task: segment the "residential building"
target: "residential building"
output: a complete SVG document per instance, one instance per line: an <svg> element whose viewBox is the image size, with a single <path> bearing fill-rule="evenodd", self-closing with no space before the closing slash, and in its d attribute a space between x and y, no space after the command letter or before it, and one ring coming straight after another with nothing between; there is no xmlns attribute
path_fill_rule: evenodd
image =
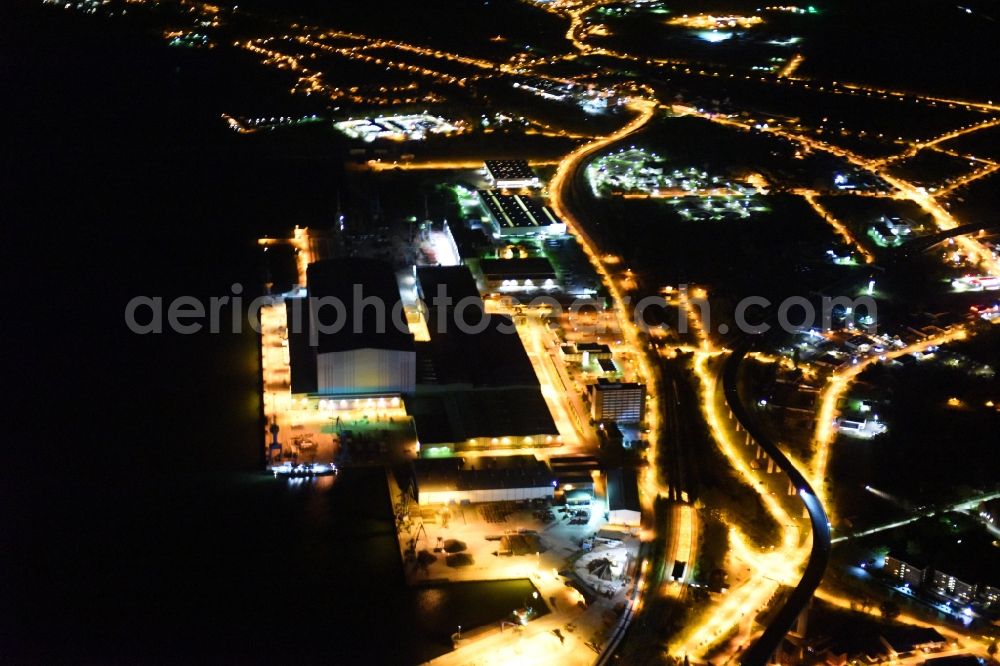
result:
<svg viewBox="0 0 1000 666"><path fill-rule="evenodd" d="M926 567L911 563L905 559L903 555L895 553L889 553L885 558L883 566L883 570L900 584L905 584L914 590L918 588L923 584L926 574Z"/></svg>
<svg viewBox="0 0 1000 666"><path fill-rule="evenodd" d="M925 587L936 594L959 602L966 603L972 601L976 592L976 586L961 580L945 572L933 569L925 580Z"/></svg>

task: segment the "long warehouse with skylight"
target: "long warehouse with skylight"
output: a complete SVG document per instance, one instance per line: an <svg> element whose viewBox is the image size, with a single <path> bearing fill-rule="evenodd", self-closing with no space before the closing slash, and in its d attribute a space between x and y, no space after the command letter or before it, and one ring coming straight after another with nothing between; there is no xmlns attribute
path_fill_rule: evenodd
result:
<svg viewBox="0 0 1000 666"><path fill-rule="evenodd" d="M536 199L518 194L509 195L501 194L491 190L479 190L478 195L500 237L564 234L566 230L566 224L558 218L549 207L539 203Z"/></svg>

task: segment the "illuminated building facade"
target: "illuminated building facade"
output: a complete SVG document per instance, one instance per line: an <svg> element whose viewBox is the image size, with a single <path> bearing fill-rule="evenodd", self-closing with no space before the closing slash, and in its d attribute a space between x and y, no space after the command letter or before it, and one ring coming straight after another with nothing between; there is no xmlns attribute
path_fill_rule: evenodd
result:
<svg viewBox="0 0 1000 666"><path fill-rule="evenodd" d="M491 186L500 189L506 189L537 188L542 186L540 180L525 160L486 160L485 164L487 179Z"/></svg>
<svg viewBox="0 0 1000 666"><path fill-rule="evenodd" d="M369 259L337 258L310 264L308 268L308 299L296 298L288 299L289 341L292 392L327 396L386 395L412 394L415 388L416 370L416 354L413 335L408 331L394 272L389 264Z"/></svg>
<svg viewBox="0 0 1000 666"><path fill-rule="evenodd" d="M510 237L561 234L566 232L566 223L558 219L550 208L540 203L537 199L519 194L504 194L491 190L479 190L478 195L481 203L488 213L499 237Z"/></svg>
<svg viewBox="0 0 1000 666"><path fill-rule="evenodd" d="M883 567L884 571L901 584L907 584L913 589L920 587L924 581L925 573L925 568L911 564L898 555L890 553L885 559Z"/></svg>
<svg viewBox="0 0 1000 666"><path fill-rule="evenodd" d="M445 455L455 451L548 446L558 446L561 439L544 398L534 369L511 319L504 315L487 313L471 273L466 266L449 267L422 267L417 269L417 289L428 324L429 340L417 342L417 373L415 394L408 402L409 413L413 416L421 454L427 456Z"/></svg>
<svg viewBox="0 0 1000 666"><path fill-rule="evenodd" d="M546 464L530 455L513 455L498 457L480 457L473 461L455 457L436 459L417 459L413 461L414 494L420 505L478 503L549 498L553 497L555 486L553 475Z"/></svg>
<svg viewBox="0 0 1000 666"><path fill-rule="evenodd" d="M513 291L543 289L554 289L557 285L557 274L549 260L543 257L531 257L527 258L497 259L481 259L480 266L487 289L501 291Z"/></svg>
<svg viewBox="0 0 1000 666"><path fill-rule="evenodd" d="M596 383L588 386L591 405L591 416L594 421L609 421L627 423L637 423L642 421L645 415L645 407L646 389L645 385L638 383L613 382L602 378Z"/></svg>

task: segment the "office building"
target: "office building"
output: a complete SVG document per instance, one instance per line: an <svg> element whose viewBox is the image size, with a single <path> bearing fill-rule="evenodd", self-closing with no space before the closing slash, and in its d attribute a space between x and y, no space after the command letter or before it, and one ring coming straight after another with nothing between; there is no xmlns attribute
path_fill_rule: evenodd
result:
<svg viewBox="0 0 1000 666"><path fill-rule="evenodd" d="M610 421L628 423L637 423L643 420L645 412L646 387L639 383L633 383L615 382L600 378L597 383L589 385L588 389L591 405L591 416L594 421Z"/></svg>

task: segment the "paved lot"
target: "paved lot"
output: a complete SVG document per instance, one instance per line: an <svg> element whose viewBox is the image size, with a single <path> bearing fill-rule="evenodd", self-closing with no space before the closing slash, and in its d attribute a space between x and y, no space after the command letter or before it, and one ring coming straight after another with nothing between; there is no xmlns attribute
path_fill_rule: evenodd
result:
<svg viewBox="0 0 1000 666"><path fill-rule="evenodd" d="M464 523L449 522L449 527L426 526L433 544L439 535L465 539L476 562L471 566L456 570L438 562L431 565L427 574L420 573L410 578L415 581L424 577L460 580L521 577L528 578L538 590L539 596L528 604L545 604L550 612L520 628L509 624L483 627L464 632L454 651L431 661L433 665L470 664L478 665L520 663L591 664L610 635L634 583L634 575L627 581L599 581L588 572L587 561L607 558L624 563L635 556L639 543L637 538L622 534L623 542L596 541L591 549L585 550L579 545L580 541L597 533L604 525L602 512L591 512L592 520L585 525L571 525L564 520L547 523L538 520L529 512L518 512L510 515L505 523L489 523L478 518L482 515L476 506L467 506L461 513L468 517ZM492 554L497 542L484 539L486 534L494 535L504 527L536 531L547 550L537 555L499 557ZM586 596L568 583L569 579L558 572L571 569L587 579L587 583L608 596L593 596L588 588ZM474 544L477 536L485 543Z"/></svg>
<svg viewBox="0 0 1000 666"><path fill-rule="evenodd" d="M528 507L507 513L501 503L423 507L423 518L414 518L408 531L400 533L400 545L405 555L411 539L417 539L416 551L429 550L437 559L424 568L412 563L407 565L407 575L410 582L439 579L454 581L504 579L528 576L537 571L549 571L565 568L569 559L581 551L580 542L596 533L604 525L602 504L596 502L593 510L589 510L590 520L584 524L571 524L572 517L554 506L551 521L543 520ZM446 551L434 552L435 548L442 547L449 541L458 541L466 546L460 551L472 559L467 566L448 566ZM521 540L539 543L540 553L501 555L506 546L517 546Z"/></svg>
<svg viewBox="0 0 1000 666"><path fill-rule="evenodd" d="M416 518L398 535L404 556L411 538L417 538L416 551L430 550L437 559L424 567L411 560L406 566L408 582L415 584L426 581L459 581L528 578L538 590L538 599L526 600L529 605L544 604L550 612L523 627L501 626L466 628L457 650L431 662L440 665L459 664L551 663L554 658L561 664L592 663L619 616L632 581L602 580L589 572L587 562L605 558L615 562L614 573L632 565L640 541L622 530L621 541L592 540L596 534L621 529L605 525L603 501L597 501L588 509L589 521L573 525L574 515L551 506L552 520L546 519L545 508L534 509L528 507L507 512L511 507L498 503L443 507L422 507L423 518ZM508 543L502 538L506 535L527 544L538 542L541 553L502 555L498 554ZM455 540L465 544L461 554L472 558L468 566L449 566L444 546ZM585 580L584 593L569 583L569 570Z"/></svg>

